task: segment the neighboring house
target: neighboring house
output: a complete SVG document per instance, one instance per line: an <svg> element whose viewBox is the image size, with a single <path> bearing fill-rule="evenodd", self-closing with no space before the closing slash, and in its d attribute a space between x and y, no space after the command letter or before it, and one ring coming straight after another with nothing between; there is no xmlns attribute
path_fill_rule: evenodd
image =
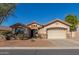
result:
<svg viewBox="0 0 79 59"><path fill-rule="evenodd" d="M12 28L5 26L0 26L0 31L8 31L12 30Z"/></svg>
<svg viewBox="0 0 79 59"><path fill-rule="evenodd" d="M0 34L4 33L2 32L11 31L12 29L12 28L5 26L0 26Z"/></svg>

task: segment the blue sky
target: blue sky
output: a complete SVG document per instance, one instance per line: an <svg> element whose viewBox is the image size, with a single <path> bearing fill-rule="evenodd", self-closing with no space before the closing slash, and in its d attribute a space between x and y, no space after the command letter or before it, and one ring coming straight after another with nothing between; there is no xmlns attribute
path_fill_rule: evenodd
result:
<svg viewBox="0 0 79 59"><path fill-rule="evenodd" d="M17 4L16 9L14 13L15 16L9 16L6 21L5 20L2 24L2 26L10 26L11 25L19 22L20 23L27 24L33 22L31 21L35 21L41 24L45 24L57 18L64 20L65 17L69 14L77 15L79 19L79 4L75 3L76 4L71 3L73 4L69 3L71 4L64 3L66 4L62 3L64 4L60 3L59 4L57 3L48 3L50 4L44 3L28 3L24 4L20 3L21 4Z"/></svg>

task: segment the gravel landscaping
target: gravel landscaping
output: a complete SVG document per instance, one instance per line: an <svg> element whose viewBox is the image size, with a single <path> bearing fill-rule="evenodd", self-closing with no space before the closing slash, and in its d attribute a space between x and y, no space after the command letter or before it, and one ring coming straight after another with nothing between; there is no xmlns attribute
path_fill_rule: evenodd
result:
<svg viewBox="0 0 79 59"><path fill-rule="evenodd" d="M1 40L0 43L0 47L54 47L56 46L47 40L42 40L38 39L36 40L32 40L28 39L30 40Z"/></svg>

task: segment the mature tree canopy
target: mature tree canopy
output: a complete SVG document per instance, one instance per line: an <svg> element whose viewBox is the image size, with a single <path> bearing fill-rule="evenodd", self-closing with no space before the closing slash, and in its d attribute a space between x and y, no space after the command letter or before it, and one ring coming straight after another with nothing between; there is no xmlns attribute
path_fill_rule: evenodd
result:
<svg viewBox="0 0 79 59"><path fill-rule="evenodd" d="M16 6L16 4L8 3L1 3L0 6L0 25L5 19L6 21L6 19L10 14L11 16Z"/></svg>
<svg viewBox="0 0 79 59"><path fill-rule="evenodd" d="M71 24L73 26L70 26L70 30L73 31L75 30L77 25L79 22L77 16L73 15L69 15L65 17L65 21Z"/></svg>

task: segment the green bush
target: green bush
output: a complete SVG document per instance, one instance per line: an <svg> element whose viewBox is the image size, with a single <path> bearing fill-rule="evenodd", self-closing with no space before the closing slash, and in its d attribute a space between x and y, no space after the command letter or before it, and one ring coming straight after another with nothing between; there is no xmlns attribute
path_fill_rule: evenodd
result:
<svg viewBox="0 0 79 59"><path fill-rule="evenodd" d="M22 34L18 34L17 37L18 38L22 40L27 40L28 39L26 35Z"/></svg>

